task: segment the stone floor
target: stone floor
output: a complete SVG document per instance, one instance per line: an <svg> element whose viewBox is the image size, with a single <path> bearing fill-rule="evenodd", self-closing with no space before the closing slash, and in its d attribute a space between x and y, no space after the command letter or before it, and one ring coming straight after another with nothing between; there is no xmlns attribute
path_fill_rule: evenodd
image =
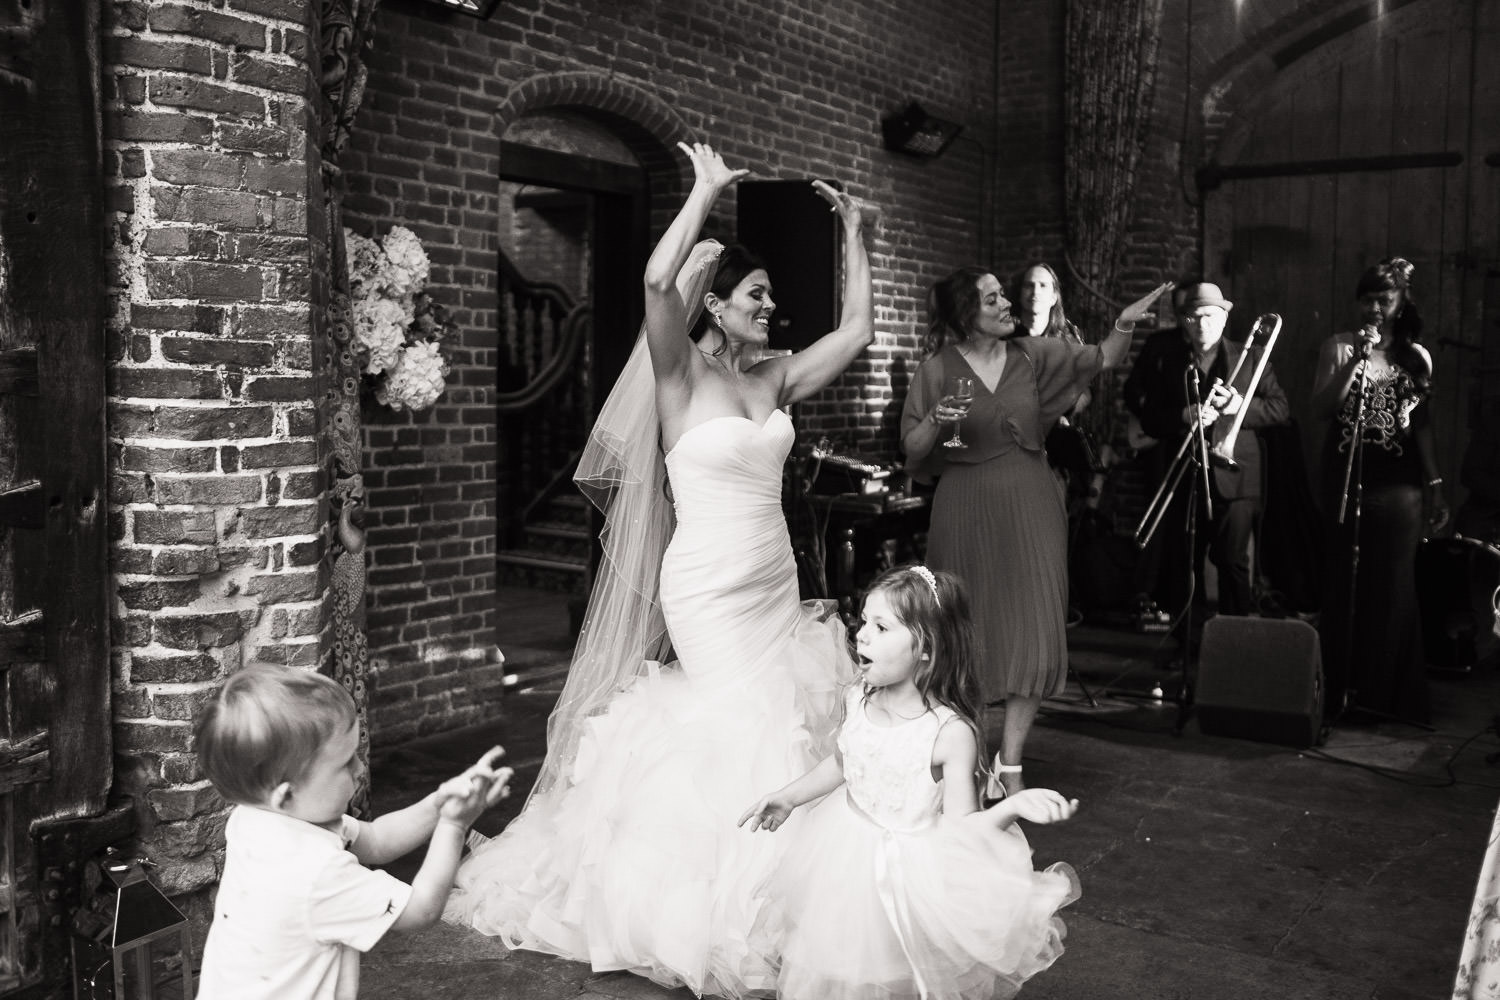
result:
<svg viewBox="0 0 1500 1000"><path fill-rule="evenodd" d="M1174 736L1179 714L1172 695L1176 675L1157 667L1165 652L1157 638L1085 623L1071 633L1075 678L1064 696L1048 703L1027 750L1028 782L1057 788L1081 800L1080 813L1068 824L1028 829L1038 866L1065 859L1079 871L1084 896L1064 913L1069 929L1066 954L1022 991L1027 999L1318 1000L1428 1000L1450 994L1470 900L1500 789L1500 767L1486 759L1500 749L1493 723L1500 708L1500 673L1433 674L1434 731L1393 724L1340 726L1323 747L1306 751L1204 734L1194 719ZM495 742L505 744L518 771L515 797L477 824L487 834L497 833L518 809L542 756L545 722L567 646L564 610L550 598L514 591L514 640L503 648L526 682L483 725L379 752L373 764L377 809L415 799ZM364 995L392 998L688 997L627 974L595 974L586 966L524 952L508 953L494 941L462 929L440 926L421 933L389 936L365 960ZM408 878L419 860L413 856L391 867ZM1166 689L1166 701L1150 696L1158 683Z"/></svg>

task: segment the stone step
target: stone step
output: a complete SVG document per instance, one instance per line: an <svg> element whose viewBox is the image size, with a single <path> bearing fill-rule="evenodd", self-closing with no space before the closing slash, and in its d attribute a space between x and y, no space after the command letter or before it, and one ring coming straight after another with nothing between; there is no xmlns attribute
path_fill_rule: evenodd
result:
<svg viewBox="0 0 1500 1000"><path fill-rule="evenodd" d="M589 531L585 528L575 524L553 521L548 521L527 525L524 530L528 533L546 537L580 540L587 543L591 537Z"/></svg>
<svg viewBox="0 0 1500 1000"><path fill-rule="evenodd" d="M510 585L530 587L554 592L573 593L581 588L587 575L588 561L586 556L577 558L558 553L543 553L530 550L502 550L496 554L497 582Z"/></svg>
<svg viewBox="0 0 1500 1000"><path fill-rule="evenodd" d="M588 561L591 549L590 533L584 528L555 522L527 525L524 530L524 551L539 557L565 559L571 561Z"/></svg>
<svg viewBox="0 0 1500 1000"><path fill-rule="evenodd" d="M540 554L527 550L502 550L497 553L497 561L512 564L542 569L577 572L581 573L587 570L587 561L548 554Z"/></svg>
<svg viewBox="0 0 1500 1000"><path fill-rule="evenodd" d="M565 524L588 531L590 526L591 512L595 507L584 497L576 492L567 492L558 495L549 500L539 512L545 522Z"/></svg>

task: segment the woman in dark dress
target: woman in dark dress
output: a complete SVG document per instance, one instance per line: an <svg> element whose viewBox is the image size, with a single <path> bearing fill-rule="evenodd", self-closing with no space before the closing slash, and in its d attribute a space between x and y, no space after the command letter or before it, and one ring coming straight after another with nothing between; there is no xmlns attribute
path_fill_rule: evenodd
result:
<svg viewBox="0 0 1500 1000"><path fill-rule="evenodd" d="M1448 518L1434 452L1428 405L1433 367L1429 353L1418 343L1423 324L1410 295L1411 263L1397 257L1367 268L1356 287L1362 329L1332 336L1322 344L1312 398L1314 417L1329 422L1324 448L1322 496L1332 545L1320 628L1329 714L1337 718L1346 708L1413 722L1426 722L1429 709L1415 577L1415 556L1423 537L1440 529ZM1366 383L1362 446L1357 449L1342 525L1338 519L1350 457L1362 373ZM1351 619L1350 597L1357 514L1358 564ZM1362 484L1359 504L1354 495Z"/></svg>
<svg viewBox="0 0 1500 1000"><path fill-rule="evenodd" d="M984 657L981 680L987 702L1004 701L1007 706L989 794L1021 790L1022 748L1043 698L1060 692L1066 681L1067 524L1061 483L1048 466L1044 445L1046 435L1100 370L1118 365L1128 353L1134 327L1169 284L1124 309L1106 340L1095 346L1056 338L1012 337L1016 324L998 279L984 267L964 267L930 289L927 355L915 374L902 414L902 444L908 471L920 481L936 480L926 561L930 567L957 573L969 586ZM953 400L948 387L954 375L973 379L972 403ZM946 447L958 421L963 447Z"/></svg>

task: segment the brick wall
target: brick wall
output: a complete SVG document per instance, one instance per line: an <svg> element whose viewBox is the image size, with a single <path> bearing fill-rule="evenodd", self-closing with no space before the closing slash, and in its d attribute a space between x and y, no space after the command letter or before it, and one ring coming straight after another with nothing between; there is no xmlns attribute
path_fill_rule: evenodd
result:
<svg viewBox="0 0 1500 1000"><path fill-rule="evenodd" d="M117 793L135 796L145 852L162 864L159 875L169 893L187 892L216 880L223 805L202 778L191 753L191 720L225 675L252 659L314 667L318 661L327 580L321 566L326 505L320 480L314 407L312 275L322 252L318 227L310 228L309 98L310 6L300 0L206 0L171 3L117 2L106 6L103 83L110 238L109 382L110 502L114 591L112 655Z"/></svg>
<svg viewBox="0 0 1500 1000"><path fill-rule="evenodd" d="M620 134L651 175L653 241L671 217L692 174L673 146L680 139L705 139L760 178L835 176L882 211L871 236L879 341L842 381L797 413L804 439L826 433L850 448L893 457L895 422L917 345L926 285L953 267L980 257L986 167L993 167L993 4L982 0L797 3L790 0L731 0L708 7L678 0L650 5L548 0L506 0L486 24L407 0L386 0L380 11L369 85L348 156L348 224L369 234L406 224L422 239L433 261L432 292L455 309L464 337L446 396L425 415L370 414L366 434L372 559L369 611L375 684L373 734L378 743L484 716L493 707L466 697L465 674L493 644L507 644L493 609L495 535L512 506L494 481L505 460L492 403L497 346L496 286L497 232L501 214L498 154L506 126L525 114L565 105ZM967 132L937 160L919 161L881 150L879 121L914 97L932 113L964 123ZM733 237L734 198L727 194L707 228L714 235ZM1019 105L1040 95L1016 92L1005 97Z"/></svg>

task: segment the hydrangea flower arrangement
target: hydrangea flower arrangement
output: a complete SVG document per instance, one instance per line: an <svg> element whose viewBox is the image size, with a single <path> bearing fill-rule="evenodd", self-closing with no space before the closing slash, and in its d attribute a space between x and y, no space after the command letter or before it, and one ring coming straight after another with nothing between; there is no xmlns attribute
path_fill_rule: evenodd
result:
<svg viewBox="0 0 1500 1000"><path fill-rule="evenodd" d="M417 237L410 230L397 225L379 242L344 229L350 271L353 341L363 360L362 371L375 380L375 399L395 410L425 410L441 396L449 370L448 343L456 328L445 308L432 300L425 290L431 265Z"/></svg>

